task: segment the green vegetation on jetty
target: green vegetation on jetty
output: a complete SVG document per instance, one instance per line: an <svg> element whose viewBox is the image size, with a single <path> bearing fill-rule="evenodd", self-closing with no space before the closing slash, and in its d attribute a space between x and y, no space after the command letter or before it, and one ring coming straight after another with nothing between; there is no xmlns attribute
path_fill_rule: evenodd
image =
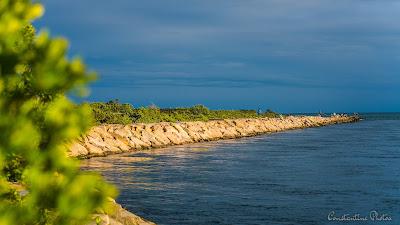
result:
<svg viewBox="0 0 400 225"><path fill-rule="evenodd" d="M118 124L141 123L170 122L205 121L220 119L258 118L265 117L276 117L279 115L271 110L261 113L254 110L211 110L202 105L198 105L188 108L165 108L165 109L154 106L135 108L129 104L122 104L117 100L116 100L105 103L89 103L89 104L93 111L96 123L99 124Z"/></svg>

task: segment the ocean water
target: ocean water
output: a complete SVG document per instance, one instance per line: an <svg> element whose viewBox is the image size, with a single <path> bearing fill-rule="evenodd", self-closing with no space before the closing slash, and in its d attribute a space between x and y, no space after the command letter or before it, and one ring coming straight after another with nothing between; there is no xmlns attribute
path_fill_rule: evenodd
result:
<svg viewBox="0 0 400 225"><path fill-rule="evenodd" d="M326 127L295 130L254 137L196 144L90 159L83 162L83 168L101 172L105 178L120 188L120 194L117 201L129 210L159 224L249 224L295 225L342 224L400 224L400 114L363 114L364 120L357 123L335 125ZM348 220L337 221L343 217Z"/></svg>

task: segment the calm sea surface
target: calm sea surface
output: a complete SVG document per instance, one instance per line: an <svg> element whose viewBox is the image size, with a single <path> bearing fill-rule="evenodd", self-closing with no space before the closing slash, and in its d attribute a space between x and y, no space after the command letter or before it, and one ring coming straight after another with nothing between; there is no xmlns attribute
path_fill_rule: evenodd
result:
<svg viewBox="0 0 400 225"><path fill-rule="evenodd" d="M119 187L120 193L117 201L129 210L159 224L270 224L275 225L284 224L297 225L308 224L312 225L325 224L400 224L400 114L364 114L365 120L357 123L336 125L325 127L290 131L249 138L188 145L107 157L90 159L83 162L84 168L101 172L105 178ZM367 221L328 221L328 214L333 218L339 218L346 214L350 217L361 219L365 217ZM385 221L373 221L370 217L371 211L376 211L382 219L392 219Z"/></svg>

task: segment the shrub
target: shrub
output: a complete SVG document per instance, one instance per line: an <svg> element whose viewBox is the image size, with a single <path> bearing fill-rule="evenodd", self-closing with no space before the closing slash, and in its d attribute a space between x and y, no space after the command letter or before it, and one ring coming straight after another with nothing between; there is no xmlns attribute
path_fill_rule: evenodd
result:
<svg viewBox="0 0 400 225"><path fill-rule="evenodd" d="M67 43L64 39L52 38L45 32L37 36L29 23L42 14L44 8L39 4L33 4L28 0L1 0L0 5L0 162L0 225L49 224L65 225L74 224L83 224L91 213L100 207L105 206L107 196L113 196L115 192L113 188L96 175L80 172L77 161L67 158L68 142L78 137L91 125L91 115L90 110L86 105L76 106L66 97L66 93L80 95L85 92L84 85L93 78L93 74L88 73L80 59L70 60L66 58ZM29 193L22 196L13 182L17 182Z"/></svg>
<svg viewBox="0 0 400 225"><path fill-rule="evenodd" d="M154 105L147 107L142 107L135 109L131 104L122 104L117 101L110 101L106 103L88 103L94 113L96 122L99 124L105 123L110 124L147 123L189 121L204 121L220 119L258 118L263 117L277 117L276 112L268 111L259 115L255 110L211 110L202 105L197 105L187 108L167 108L161 109Z"/></svg>
<svg viewBox="0 0 400 225"><path fill-rule="evenodd" d="M117 101L109 101L111 102L103 103L91 103L90 106L93 112L94 116L94 117L97 123L122 124L126 124L131 123L137 120L140 116L137 111L136 112L130 104L121 104Z"/></svg>

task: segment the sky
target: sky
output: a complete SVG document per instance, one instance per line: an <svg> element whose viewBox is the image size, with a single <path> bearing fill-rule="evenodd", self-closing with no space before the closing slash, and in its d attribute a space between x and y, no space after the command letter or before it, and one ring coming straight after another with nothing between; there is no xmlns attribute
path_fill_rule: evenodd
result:
<svg viewBox="0 0 400 225"><path fill-rule="evenodd" d="M98 80L90 85L91 93L87 101L107 101L113 99L132 104L136 107L155 104L161 107L173 107L203 104L213 109L271 109L282 112L400 112L400 1L392 0L181 0L45 0L46 14L34 24L38 29L47 28L53 36L63 36L70 40L70 56L81 56L93 71L98 71Z"/></svg>

